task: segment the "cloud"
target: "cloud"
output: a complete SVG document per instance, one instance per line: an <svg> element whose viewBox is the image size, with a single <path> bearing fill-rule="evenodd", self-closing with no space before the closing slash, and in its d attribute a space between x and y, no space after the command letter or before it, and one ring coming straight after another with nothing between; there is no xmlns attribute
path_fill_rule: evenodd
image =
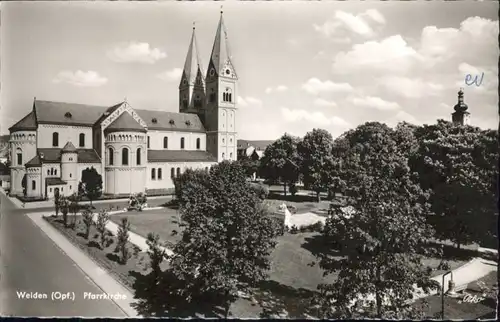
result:
<svg viewBox="0 0 500 322"><path fill-rule="evenodd" d="M341 127L346 128L350 127L350 123L339 117L338 116L328 117L323 113L318 111L311 112L306 110L300 109L293 110L283 107L282 106L281 111L284 121L292 123L301 122L305 121L316 125L323 126L337 126Z"/></svg>
<svg viewBox="0 0 500 322"><path fill-rule="evenodd" d="M367 70L380 70L386 72L407 72L415 62L421 59L417 51L408 45L401 35L396 35L384 39L381 41L370 41L360 44L354 45L350 51L346 52L341 52L336 55L334 59L333 68L334 72L341 73L364 72Z"/></svg>
<svg viewBox="0 0 500 322"><path fill-rule="evenodd" d="M130 43L121 45L116 47L108 52L108 57L114 61L120 63L130 63L134 62L138 63L153 64L159 60L167 57L167 54L163 52L159 49L150 47L150 44L147 43L131 42Z"/></svg>
<svg viewBox="0 0 500 322"><path fill-rule="evenodd" d="M262 101L256 98L252 97L246 97L244 98L238 95L237 104L242 106L243 107L249 107L247 106L256 107L262 107Z"/></svg>
<svg viewBox="0 0 500 322"><path fill-rule="evenodd" d="M479 94L493 94L497 95L498 91L498 68L494 65L488 68L475 66L471 65L467 63L460 63L458 66L458 72L456 80L453 85L453 89L457 89L458 87L462 87L473 90ZM465 82L467 77L467 83Z"/></svg>
<svg viewBox="0 0 500 322"><path fill-rule="evenodd" d="M428 59L432 59L436 63L453 64L457 63L457 59L468 62L474 65L487 66L491 63L496 63L498 59L499 49L494 44L498 42L498 20L495 21L488 19L475 16L476 17L470 17L461 22L460 28L438 28L435 26L427 26L423 29L421 34L419 52Z"/></svg>
<svg viewBox="0 0 500 322"><path fill-rule="evenodd" d="M398 104L399 103L386 101L378 97L368 96L367 96L363 98L352 98L351 101L354 105L362 107L371 108L383 111L391 111L400 109L400 105Z"/></svg>
<svg viewBox="0 0 500 322"><path fill-rule="evenodd" d="M268 94L275 92L284 92L288 90L288 87L284 85L279 85L275 87L268 87L265 89L265 93Z"/></svg>
<svg viewBox="0 0 500 322"><path fill-rule="evenodd" d="M84 71L78 70L74 72L66 70L58 73L53 80L54 83L67 83L75 86L84 87L98 87L103 85L107 83L108 79L99 75L96 71Z"/></svg>
<svg viewBox="0 0 500 322"><path fill-rule="evenodd" d="M412 124L419 125L422 123L412 115L410 113L400 110L402 111L399 111L393 116L384 122L387 124L392 127L396 126L399 123L404 121Z"/></svg>
<svg viewBox="0 0 500 322"><path fill-rule="evenodd" d="M391 92L407 98L420 98L425 96L434 95L439 95L446 88L442 85L431 82L428 82L421 79L396 76L386 76L388 77L383 77L378 80L381 84L384 87Z"/></svg>
<svg viewBox="0 0 500 322"><path fill-rule="evenodd" d="M183 71L181 68L174 68L174 69L167 71L161 73L157 75L157 77L163 80L170 81L180 81Z"/></svg>
<svg viewBox="0 0 500 322"><path fill-rule="evenodd" d="M337 38L338 33L344 31L367 37L374 37L375 32L371 25L381 25L385 24L385 19L381 13L374 9L370 9L360 14L356 15L343 11L337 10L332 18L321 25L313 24L314 30L328 38Z"/></svg>
<svg viewBox="0 0 500 322"><path fill-rule="evenodd" d="M302 85L302 89L310 94L314 95L318 95L318 94L327 92L331 93L336 92L352 92L354 89L350 84L346 83L335 83L329 80L323 81L316 78L312 78Z"/></svg>
<svg viewBox="0 0 500 322"><path fill-rule="evenodd" d="M315 105L322 107L337 107L337 103L333 101L326 100L321 98L317 98L314 102L314 106Z"/></svg>

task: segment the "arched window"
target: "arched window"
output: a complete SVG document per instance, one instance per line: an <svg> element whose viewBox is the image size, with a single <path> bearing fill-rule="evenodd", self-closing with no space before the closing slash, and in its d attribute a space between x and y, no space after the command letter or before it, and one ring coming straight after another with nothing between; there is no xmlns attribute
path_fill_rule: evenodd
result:
<svg viewBox="0 0 500 322"><path fill-rule="evenodd" d="M50 169L47 169L47 175L50 175Z"/></svg>
<svg viewBox="0 0 500 322"><path fill-rule="evenodd" d="M180 167L178 167L176 173L177 171L177 176L180 176L181 172Z"/></svg>
<svg viewBox="0 0 500 322"><path fill-rule="evenodd" d="M16 149L17 157L17 165L22 166L23 164L22 150L19 148Z"/></svg>
<svg viewBox="0 0 500 322"><path fill-rule="evenodd" d="M163 142L163 147L164 149L168 149L168 137L164 137Z"/></svg>
<svg viewBox="0 0 500 322"><path fill-rule="evenodd" d="M175 178L175 168L171 168L171 178Z"/></svg>
<svg viewBox="0 0 500 322"><path fill-rule="evenodd" d="M35 190L36 188L36 181L34 180L32 180L32 190Z"/></svg>
<svg viewBox="0 0 500 322"><path fill-rule="evenodd" d="M148 136L147 139L147 147L149 150L150 146L150 136Z"/></svg>
<svg viewBox="0 0 500 322"><path fill-rule="evenodd" d="M185 147L185 138L183 137L181 137L181 139L180 143L181 147L179 148L184 149Z"/></svg>
<svg viewBox="0 0 500 322"><path fill-rule="evenodd" d="M54 175L57 175L57 169L54 170Z"/></svg>
<svg viewBox="0 0 500 322"><path fill-rule="evenodd" d="M79 136L79 147L85 147L85 135L84 133L80 133Z"/></svg>
<svg viewBox="0 0 500 322"><path fill-rule="evenodd" d="M122 151L122 165L128 165L129 163L129 152L128 148L123 148Z"/></svg>
<svg viewBox="0 0 500 322"><path fill-rule="evenodd" d="M141 165L141 148L138 148L136 152L136 163L137 165Z"/></svg>
<svg viewBox="0 0 500 322"><path fill-rule="evenodd" d="M162 178L162 169L160 168L158 168L158 179L161 180Z"/></svg>
<svg viewBox="0 0 500 322"><path fill-rule="evenodd" d="M231 161L233 157L233 153L230 153L229 161L230 159Z"/></svg>
<svg viewBox="0 0 500 322"><path fill-rule="evenodd" d="M232 102L232 95L231 90L228 86L223 94L223 102Z"/></svg>
<svg viewBox="0 0 500 322"><path fill-rule="evenodd" d="M225 157L225 153L222 153L222 158L224 161Z"/></svg>
<svg viewBox="0 0 500 322"><path fill-rule="evenodd" d="M156 179L156 169L154 168L152 169L151 170L151 179L154 180Z"/></svg>
<svg viewBox="0 0 500 322"><path fill-rule="evenodd" d="M53 132L52 139L52 143L53 147L58 147L59 145L59 136L58 132Z"/></svg>
<svg viewBox="0 0 500 322"><path fill-rule="evenodd" d="M50 173L50 175L54 175L54 168L51 168Z"/></svg>
<svg viewBox="0 0 500 322"><path fill-rule="evenodd" d="M201 140L202 139L198 138L196 140L196 149L198 149L198 151L201 147Z"/></svg>
<svg viewBox="0 0 500 322"><path fill-rule="evenodd" d="M112 148L108 148L109 160L109 165L114 165L114 150Z"/></svg>

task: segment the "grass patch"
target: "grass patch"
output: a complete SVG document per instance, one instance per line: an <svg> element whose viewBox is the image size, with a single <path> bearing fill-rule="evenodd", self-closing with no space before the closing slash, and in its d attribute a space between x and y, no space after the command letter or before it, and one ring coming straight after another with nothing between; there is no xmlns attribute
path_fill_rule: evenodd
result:
<svg viewBox="0 0 500 322"><path fill-rule="evenodd" d="M130 223L132 231L144 237L146 237L151 232L159 235L162 242L166 243L169 247L173 247L173 245L181 239L182 227L179 226L179 218L177 215L177 210L169 208L164 208L160 210L143 211L141 212L132 211L125 213L110 216L110 220L119 225L120 225L122 219L127 218ZM176 230L177 234L174 233Z"/></svg>
<svg viewBox="0 0 500 322"><path fill-rule="evenodd" d="M48 222L76 246L93 259L97 263L119 281L133 293L134 291L135 273L149 274L150 270L147 266L149 258L146 252L134 253L134 245L129 242L127 246L132 254L126 264L121 264L118 259L118 254L114 253L117 242L116 237L109 237L112 242L108 243L104 249L100 249L99 238L96 234L95 226L91 227L90 235L88 240L84 239L84 234L85 229L84 225L80 222L80 217L74 230L65 228L61 218L49 217L44 217Z"/></svg>

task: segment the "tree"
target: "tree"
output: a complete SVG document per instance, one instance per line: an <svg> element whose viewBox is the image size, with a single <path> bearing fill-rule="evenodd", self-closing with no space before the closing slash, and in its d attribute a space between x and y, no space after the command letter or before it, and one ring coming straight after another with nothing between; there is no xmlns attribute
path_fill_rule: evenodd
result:
<svg viewBox="0 0 500 322"><path fill-rule="evenodd" d="M148 254L150 259L150 263L151 274L149 277L149 301L151 306L155 308L161 307L162 295L161 285L161 281L162 273L160 265L164 261L166 257L166 253L165 249L161 247L159 236L158 234L149 233L146 242L148 246Z"/></svg>
<svg viewBox="0 0 500 322"><path fill-rule="evenodd" d="M224 316L228 317L231 303L237 299L237 291L247 291L266 276L266 271L270 268L269 256L275 245L278 232L269 215L263 207L262 203L246 181L244 170L240 165L226 161L212 167L210 173L193 181L186 181L180 203L182 219L185 224L182 240L175 245L170 265L179 280L186 281L186 301L192 301L200 296L220 301L224 309Z"/></svg>
<svg viewBox="0 0 500 322"><path fill-rule="evenodd" d="M83 222L85 226L86 230L85 231L85 239L88 239L90 234L90 229L93 223L93 215L92 210L88 207L89 208L85 208L82 213Z"/></svg>
<svg viewBox="0 0 500 322"><path fill-rule="evenodd" d="M76 226L77 218L77 214L80 209L79 200L79 196L75 193L68 198L70 203L69 206L69 210L72 214L73 212L73 219L71 225L72 228L74 229Z"/></svg>
<svg viewBox="0 0 500 322"><path fill-rule="evenodd" d="M59 205L63 218L64 227L67 227L68 221L67 215L70 210L70 203L67 197L63 196L60 196L59 199Z"/></svg>
<svg viewBox="0 0 500 322"><path fill-rule="evenodd" d="M90 205L92 206L92 201L98 199L102 194L102 178L101 176L94 167L83 170L82 175L82 179L80 183L78 188L81 195L85 195L90 201Z"/></svg>
<svg viewBox="0 0 500 322"><path fill-rule="evenodd" d="M22 179L21 185L22 185L23 192L23 196L26 197L27 195L27 176L25 173Z"/></svg>
<svg viewBox="0 0 500 322"><path fill-rule="evenodd" d="M496 224L497 216L496 201L498 154L498 131L490 130L482 130L476 127L458 125L440 119L437 124L424 126L415 132L420 144L417 152L411 160L412 169L420 174L420 183L424 189L432 189L432 195L430 200L435 216L430 217L440 239L451 239L459 249L464 244L468 244L472 242L480 242L488 235L493 236L496 232Z"/></svg>
<svg viewBox="0 0 500 322"><path fill-rule="evenodd" d="M100 243L101 249L105 249L108 234L107 233L106 226L109 220L109 215L105 210L101 210L98 215L96 224L96 228L100 236Z"/></svg>
<svg viewBox="0 0 500 322"><path fill-rule="evenodd" d="M324 269L326 274L337 273L339 278L333 283L321 285L323 313L326 318L356 318L409 319L419 317L419 312L407 302L412 299L416 285L426 292L439 285L429 277L430 271L421 263L425 256L435 255L437 250L428 247L427 240L433 236L432 227L426 223L426 217L430 212L427 193L423 191L409 168L406 153L398 144L396 132L385 125L373 122L362 125L347 134L345 138L349 145L342 161L342 167L339 175L349 188L347 197L344 205L332 206L322 234L326 245L330 245L330 249L320 254L320 266ZM340 254L336 254L332 249L340 249ZM346 208L341 206L350 206L350 213Z"/></svg>
<svg viewBox="0 0 500 322"><path fill-rule="evenodd" d="M54 195L55 214L56 218L57 217L59 212L60 206L60 195L59 190L56 189Z"/></svg>
<svg viewBox="0 0 500 322"><path fill-rule="evenodd" d="M260 163L258 159L254 161L254 158L252 158L245 155L241 157L236 162L238 163L244 168L246 176L249 178L252 178L254 174L258 172Z"/></svg>
<svg viewBox="0 0 500 322"><path fill-rule="evenodd" d="M119 250L121 257L120 259L122 264L126 264L128 260L130 257L130 253L127 244L129 240L130 223L127 218L122 218L120 226L118 227L117 240L117 249Z"/></svg>
<svg viewBox="0 0 500 322"><path fill-rule="evenodd" d="M208 175L207 174L203 169L195 169L195 170L188 168L186 171L179 176L175 178L174 177L175 195L178 200L181 200L184 192L183 193L184 186L185 186L187 182L193 182L197 180L201 180Z"/></svg>
<svg viewBox="0 0 500 322"><path fill-rule="evenodd" d="M260 161L260 172L263 177L274 181L278 180L282 182L285 196L287 195L287 185L295 184L299 180L300 170L300 159L297 148L300 141L300 139L284 133L284 135L267 147Z"/></svg>
<svg viewBox="0 0 500 322"><path fill-rule="evenodd" d="M307 133L303 139L298 145L298 152L302 161L301 174L302 172L303 180L305 187L316 192L318 203L320 200L320 193L328 189L332 182L333 174L335 163L332 152L333 146L333 140L331 134L325 130L319 129L313 129L313 131Z"/></svg>

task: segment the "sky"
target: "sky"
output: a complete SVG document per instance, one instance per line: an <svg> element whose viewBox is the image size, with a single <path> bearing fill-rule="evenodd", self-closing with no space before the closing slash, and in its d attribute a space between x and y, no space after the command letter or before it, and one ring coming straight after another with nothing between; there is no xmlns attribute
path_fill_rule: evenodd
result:
<svg viewBox="0 0 500 322"><path fill-rule="evenodd" d="M222 5L233 62L239 78L237 92L238 102L237 126L238 138L249 140L275 139L286 133L301 136L315 128L327 129L334 137L367 121L380 121L392 126L402 121L418 124L430 124L441 118L450 120L460 87L464 88L472 125L484 128L498 128L498 3L493 1L425 2L368 1L301 2L179 2L5 2L1 4L0 61L1 86L0 97L0 134L8 134L8 128L31 110L33 99L111 106L126 99L133 108L178 112L178 87L194 22L203 66L207 67ZM480 86L464 84L467 74L482 77Z"/></svg>

